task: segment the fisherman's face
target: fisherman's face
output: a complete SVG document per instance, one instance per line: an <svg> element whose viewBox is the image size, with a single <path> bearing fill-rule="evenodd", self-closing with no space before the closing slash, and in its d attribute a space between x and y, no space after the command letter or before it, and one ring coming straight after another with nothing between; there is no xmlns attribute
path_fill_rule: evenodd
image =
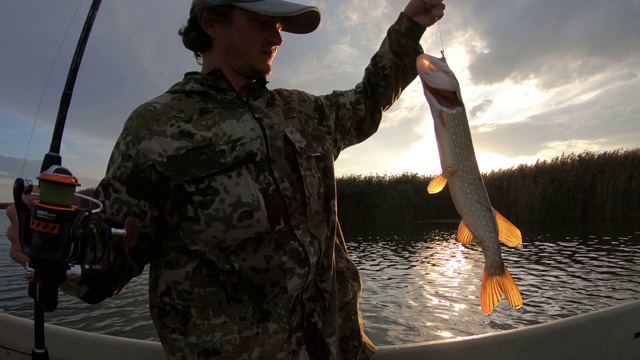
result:
<svg viewBox="0 0 640 360"><path fill-rule="evenodd" d="M231 23L219 24L218 32L213 45L216 51L220 51L218 61L219 67L225 67L243 77L250 80L254 80L270 75L272 70L272 64L278 48L283 42L280 32L282 25L280 18L263 15L237 8L233 8Z"/></svg>

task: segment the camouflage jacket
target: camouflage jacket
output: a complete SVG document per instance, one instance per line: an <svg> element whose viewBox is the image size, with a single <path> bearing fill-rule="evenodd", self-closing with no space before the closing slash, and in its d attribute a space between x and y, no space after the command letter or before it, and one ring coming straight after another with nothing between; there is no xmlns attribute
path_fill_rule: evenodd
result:
<svg viewBox="0 0 640 360"><path fill-rule="evenodd" d="M136 247L128 251L115 242L110 255L111 270L100 278L67 285L65 290L93 304L115 294L149 263L149 309L166 354L170 359L307 359L368 359L376 348L365 335L359 308L361 278L349 256L337 219L334 161L343 149L369 138L378 128L383 114L416 76L415 57L423 51L418 42L425 29L402 13L367 66L362 80L354 89L318 96L295 90L267 90L265 80L254 82L247 98L242 100L219 70L206 74L191 72L164 94L138 107L127 121L111 155L107 173L96 192L105 205L104 221L113 225L122 224L128 215L140 218L142 226Z"/></svg>

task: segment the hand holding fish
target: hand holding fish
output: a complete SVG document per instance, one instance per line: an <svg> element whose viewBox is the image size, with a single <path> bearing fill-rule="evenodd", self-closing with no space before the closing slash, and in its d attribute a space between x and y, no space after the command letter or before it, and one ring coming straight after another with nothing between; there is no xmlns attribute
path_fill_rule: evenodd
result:
<svg viewBox="0 0 640 360"><path fill-rule="evenodd" d="M411 0L405 8L403 12L407 15L411 17L426 28L434 24L444 16L445 5L442 0Z"/></svg>

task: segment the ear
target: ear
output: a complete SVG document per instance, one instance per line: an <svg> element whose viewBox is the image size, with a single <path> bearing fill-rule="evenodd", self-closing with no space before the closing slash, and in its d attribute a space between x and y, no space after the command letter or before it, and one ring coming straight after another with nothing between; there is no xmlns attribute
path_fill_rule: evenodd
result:
<svg viewBox="0 0 640 360"><path fill-rule="evenodd" d="M199 12L198 17L198 21L201 28L212 38L214 38L216 33L216 18L212 12L205 10Z"/></svg>

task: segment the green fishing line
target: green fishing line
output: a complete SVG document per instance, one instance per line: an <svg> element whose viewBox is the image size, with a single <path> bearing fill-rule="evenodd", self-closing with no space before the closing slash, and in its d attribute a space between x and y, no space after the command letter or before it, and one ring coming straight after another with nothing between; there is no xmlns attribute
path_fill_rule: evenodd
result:
<svg viewBox="0 0 640 360"><path fill-rule="evenodd" d="M62 184L57 182L47 181L41 180L39 184L40 188L40 201L48 204L64 206L72 206L74 201L75 191L76 185Z"/></svg>

